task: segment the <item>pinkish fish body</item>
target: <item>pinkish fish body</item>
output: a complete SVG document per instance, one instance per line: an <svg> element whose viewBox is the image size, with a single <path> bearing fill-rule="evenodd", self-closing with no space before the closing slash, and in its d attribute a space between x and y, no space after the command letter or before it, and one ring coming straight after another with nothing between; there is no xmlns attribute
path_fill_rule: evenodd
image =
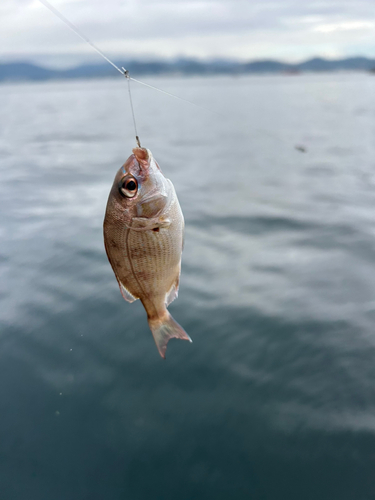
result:
<svg viewBox="0 0 375 500"><path fill-rule="evenodd" d="M104 223L104 241L108 258L114 272L124 299L130 302L140 299L147 313L148 323L160 354L164 358L169 338L179 338L191 341L189 336L167 311L167 307L178 295L184 227L184 219L173 184L165 178L150 151L143 148L134 148L132 154L116 174L108 200Z"/></svg>

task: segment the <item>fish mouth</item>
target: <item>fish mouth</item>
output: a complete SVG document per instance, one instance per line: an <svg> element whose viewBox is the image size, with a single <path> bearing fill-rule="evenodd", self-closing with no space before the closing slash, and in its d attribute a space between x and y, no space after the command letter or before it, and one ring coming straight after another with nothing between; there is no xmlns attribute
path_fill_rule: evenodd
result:
<svg viewBox="0 0 375 500"><path fill-rule="evenodd" d="M140 175L145 178L149 175L152 168L153 159L152 154L149 149L137 147L132 150L135 161L138 166Z"/></svg>
<svg viewBox="0 0 375 500"><path fill-rule="evenodd" d="M142 163L146 161L147 163L150 158L150 151L145 148L137 147L132 150L132 151L135 156L138 162Z"/></svg>

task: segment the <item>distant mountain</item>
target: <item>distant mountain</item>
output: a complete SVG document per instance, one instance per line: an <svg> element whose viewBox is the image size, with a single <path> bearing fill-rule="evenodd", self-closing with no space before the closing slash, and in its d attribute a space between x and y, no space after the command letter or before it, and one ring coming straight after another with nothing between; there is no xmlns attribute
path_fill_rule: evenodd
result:
<svg viewBox="0 0 375 500"><path fill-rule="evenodd" d="M43 80L54 77L56 72L55 71L44 68L28 63L24 63L14 63L0 64L0 81L35 80Z"/></svg>
<svg viewBox="0 0 375 500"><path fill-rule="evenodd" d="M314 58L298 64L291 64L273 60L261 60L242 63L237 61L219 59L208 61L202 61L194 59L183 58L172 61L136 61L136 60L116 62L119 67L125 66L131 74L136 75L180 74L199 75L228 74L271 73L296 73L306 71L337 71L341 70L374 71L375 65L375 60L363 57L353 57L339 60L329 60L321 58ZM0 81L13 81L36 80L110 77L115 75L113 68L106 63L83 65L65 70L57 70L45 68L25 62L17 63L0 64Z"/></svg>
<svg viewBox="0 0 375 500"><path fill-rule="evenodd" d="M271 60L261 60L257 61L253 61L248 63L243 64L241 69L245 72L257 73L280 72L286 71L291 69L295 67L294 65L277 61Z"/></svg>
<svg viewBox="0 0 375 500"><path fill-rule="evenodd" d="M302 71L326 71L349 70L370 70L375 67L375 61L364 57L357 57L353 58L349 58L336 60L327 60L320 58L314 58L305 62L296 65L296 68Z"/></svg>

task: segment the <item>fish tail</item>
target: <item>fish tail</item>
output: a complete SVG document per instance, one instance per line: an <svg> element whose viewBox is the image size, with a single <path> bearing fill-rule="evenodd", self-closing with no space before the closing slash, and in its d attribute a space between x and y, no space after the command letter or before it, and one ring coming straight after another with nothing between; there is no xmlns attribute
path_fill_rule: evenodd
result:
<svg viewBox="0 0 375 500"><path fill-rule="evenodd" d="M192 341L188 334L184 330L173 318L166 310L166 314L161 318L154 319L148 318L148 323L154 338L157 347L161 357L165 359L165 354L167 347L168 341L172 338L177 338L185 340Z"/></svg>

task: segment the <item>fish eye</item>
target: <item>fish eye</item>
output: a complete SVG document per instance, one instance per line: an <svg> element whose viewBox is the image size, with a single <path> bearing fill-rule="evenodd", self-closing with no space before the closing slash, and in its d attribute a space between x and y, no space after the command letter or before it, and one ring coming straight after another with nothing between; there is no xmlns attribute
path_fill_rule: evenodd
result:
<svg viewBox="0 0 375 500"><path fill-rule="evenodd" d="M136 179L132 176L127 176L123 178L122 178L119 184L119 189L121 194L126 197L128 198L132 198L137 194L138 188L138 184Z"/></svg>

